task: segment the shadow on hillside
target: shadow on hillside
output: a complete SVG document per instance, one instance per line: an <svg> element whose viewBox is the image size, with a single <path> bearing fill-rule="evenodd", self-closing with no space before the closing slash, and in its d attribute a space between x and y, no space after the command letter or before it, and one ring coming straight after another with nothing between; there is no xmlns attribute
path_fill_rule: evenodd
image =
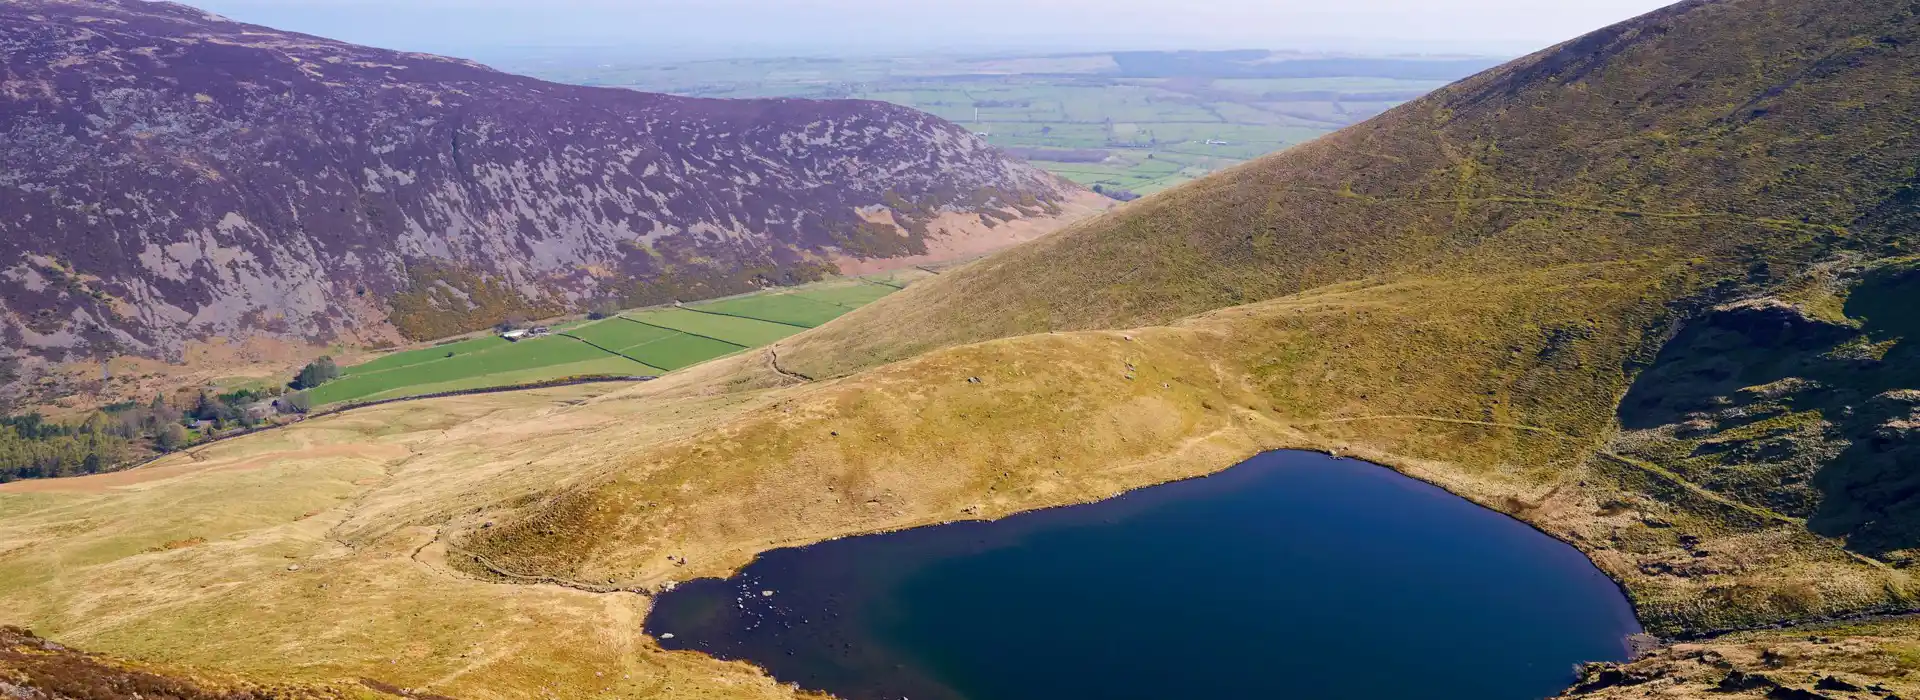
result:
<svg viewBox="0 0 1920 700"><path fill-rule="evenodd" d="M1624 453L1665 467L1697 484L1744 503L1805 519L1817 534L1845 539L1850 549L1879 557L1920 546L1920 308L1920 264L1889 265L1864 275L1843 306L1849 323L1812 318L1795 307L1772 299L1722 306L1685 328L1635 382L1620 405L1618 417L1626 433L1617 447Z"/></svg>

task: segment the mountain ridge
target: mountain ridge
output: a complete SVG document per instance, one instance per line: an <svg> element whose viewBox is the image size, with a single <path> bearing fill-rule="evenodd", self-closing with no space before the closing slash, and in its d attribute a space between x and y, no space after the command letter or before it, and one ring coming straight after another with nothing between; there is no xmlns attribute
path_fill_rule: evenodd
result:
<svg viewBox="0 0 1920 700"><path fill-rule="evenodd" d="M1162 194L917 285L761 353L735 355L610 394L580 389L421 404L299 424L277 440L239 439L141 475L143 488L96 495L83 483L45 482L11 526L21 544L0 559L0 611L112 654L166 657L225 670L300 667L313 679L364 673L453 696L496 697L559 685L586 695L610 684L586 670L632 669L633 691L733 698L795 698L761 672L603 630L636 629L653 593L690 578L728 575L770 548L1105 499L1143 486L1212 474L1266 449L1314 449L1377 462L1523 521L1578 548L1625 590L1647 630L1676 642L1630 664L1586 667L1567 697L1902 697L1916 695L1918 509L1904 470L1920 441L1916 267L1920 4L1852 0L1693 0L1495 69L1341 134ZM262 524L195 520L236 503L269 510ZM105 581L140 593L107 603L81 589ZM179 630L247 629L246 641L180 635ZM477 667L469 619L492 635ZM1233 575L1227 570L1143 575Z"/></svg>
<svg viewBox="0 0 1920 700"><path fill-rule="evenodd" d="M367 48L220 19L181 5L101 0L11 0L0 7L0 127L11 172L0 178L0 203L16 215L0 223L7 345L52 362L125 354L176 357L187 340L262 334L307 342L423 339L482 328L506 316L571 312L599 299L638 306L820 279L848 263L918 255L986 233L985 214L1044 230L1087 210L1095 197L995 151L954 124L882 103L787 100L720 101L563 85L502 73L469 61Z"/></svg>

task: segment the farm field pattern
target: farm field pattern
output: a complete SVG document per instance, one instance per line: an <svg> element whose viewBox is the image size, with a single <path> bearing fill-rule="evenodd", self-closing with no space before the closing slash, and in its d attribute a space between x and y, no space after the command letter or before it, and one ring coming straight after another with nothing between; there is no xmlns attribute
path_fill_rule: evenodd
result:
<svg viewBox="0 0 1920 700"><path fill-rule="evenodd" d="M853 278L666 308L629 311L605 319L554 324L551 335L511 342L494 335L444 341L432 346L390 353L343 369L341 377L310 391L314 406L371 401L442 392L503 386L582 376L655 376L774 342L822 324L904 287L916 275L910 273Z"/></svg>

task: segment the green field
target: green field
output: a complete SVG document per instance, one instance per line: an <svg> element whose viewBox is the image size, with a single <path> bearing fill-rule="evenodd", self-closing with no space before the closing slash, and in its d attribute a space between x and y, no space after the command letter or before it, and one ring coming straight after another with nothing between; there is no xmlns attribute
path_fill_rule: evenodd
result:
<svg viewBox="0 0 1920 700"><path fill-rule="evenodd" d="M693 305L688 307L711 312L760 319L773 322L808 327L814 327L830 321L847 312L848 308L840 304L818 300L795 293L784 293L725 300Z"/></svg>
<svg viewBox="0 0 1920 700"><path fill-rule="evenodd" d="M669 371L676 370L747 349L738 345L682 333L676 333L671 336L621 351L626 355L646 363ZM613 319L608 322L638 325L626 320Z"/></svg>
<svg viewBox="0 0 1920 700"><path fill-rule="evenodd" d="M506 340L494 335L459 341L416 350L393 353L363 364L342 368L343 376L376 373L446 359L448 353L453 353L457 356L495 349L510 344Z"/></svg>
<svg viewBox="0 0 1920 700"><path fill-rule="evenodd" d="M560 336L549 336L510 343L503 341L489 349L446 357L447 350L431 349L441 355L440 359L415 362L384 370L365 371L358 367L348 369L341 378L311 390L312 402L317 405L365 399L405 389L410 393L430 393L430 390L410 391L418 387L507 375L523 377L530 371L611 358L631 365L617 373L641 375L658 373L653 368L609 354L577 340ZM569 376L563 372L540 378ZM503 380L497 384L516 383Z"/></svg>
<svg viewBox="0 0 1920 700"><path fill-rule="evenodd" d="M310 391L314 406L378 400L450 391L522 384L568 377L594 375L655 376L756 347L764 346L827 322L889 294L926 273L911 271L826 282L668 308L632 311L609 319L554 324L555 334L512 343L494 335L457 340L391 353L342 369L342 376Z"/></svg>
<svg viewBox="0 0 1920 700"><path fill-rule="evenodd" d="M356 397L355 401L370 401L455 391L526 384L568 377L589 376L655 376L663 374L665 370L617 356L602 354L592 359L500 372L467 376L439 382L420 384L409 384L373 394Z"/></svg>
<svg viewBox="0 0 1920 700"><path fill-rule="evenodd" d="M569 335L613 351L619 352L679 335L673 331L634 323L620 322L616 319L591 324L569 332Z"/></svg>
<svg viewBox="0 0 1920 700"><path fill-rule="evenodd" d="M744 347L755 347L770 344L805 330L801 327L726 315L721 315L680 308L671 308L625 314L629 318L644 323L680 331L688 334L707 337Z"/></svg>
<svg viewBox="0 0 1920 700"><path fill-rule="evenodd" d="M857 284L804 288L794 293L805 298L846 307L850 310L877 300L897 291L898 288L875 282Z"/></svg>

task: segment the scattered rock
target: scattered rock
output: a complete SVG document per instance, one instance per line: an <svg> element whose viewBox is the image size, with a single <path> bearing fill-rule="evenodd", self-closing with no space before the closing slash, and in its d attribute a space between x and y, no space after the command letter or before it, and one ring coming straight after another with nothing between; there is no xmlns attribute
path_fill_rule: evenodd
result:
<svg viewBox="0 0 1920 700"><path fill-rule="evenodd" d="M1639 659L1647 656L1658 650L1662 645L1660 639L1653 635L1645 633L1631 635L1626 639L1629 652L1629 659Z"/></svg>
<svg viewBox="0 0 1920 700"><path fill-rule="evenodd" d="M1739 692L1780 687L1778 683L1761 674L1751 674L1738 670L1730 672L1715 688L1723 692Z"/></svg>
<svg viewBox="0 0 1920 700"><path fill-rule="evenodd" d="M1778 687L1767 693L1768 700L1835 700L1829 696L1802 689L1782 687Z"/></svg>
<svg viewBox="0 0 1920 700"><path fill-rule="evenodd" d="M1599 664L1592 667L1582 669L1583 680L1572 688L1572 694L1584 694L1624 684L1628 677L1622 669L1612 664Z"/></svg>
<svg viewBox="0 0 1920 700"><path fill-rule="evenodd" d="M296 564L291 564L287 566L287 571L293 572L294 571L299 571L301 567Z"/></svg>
<svg viewBox="0 0 1920 700"><path fill-rule="evenodd" d="M1857 692L1863 689L1859 686L1830 675L1819 680L1814 687L1818 690L1823 690Z"/></svg>

